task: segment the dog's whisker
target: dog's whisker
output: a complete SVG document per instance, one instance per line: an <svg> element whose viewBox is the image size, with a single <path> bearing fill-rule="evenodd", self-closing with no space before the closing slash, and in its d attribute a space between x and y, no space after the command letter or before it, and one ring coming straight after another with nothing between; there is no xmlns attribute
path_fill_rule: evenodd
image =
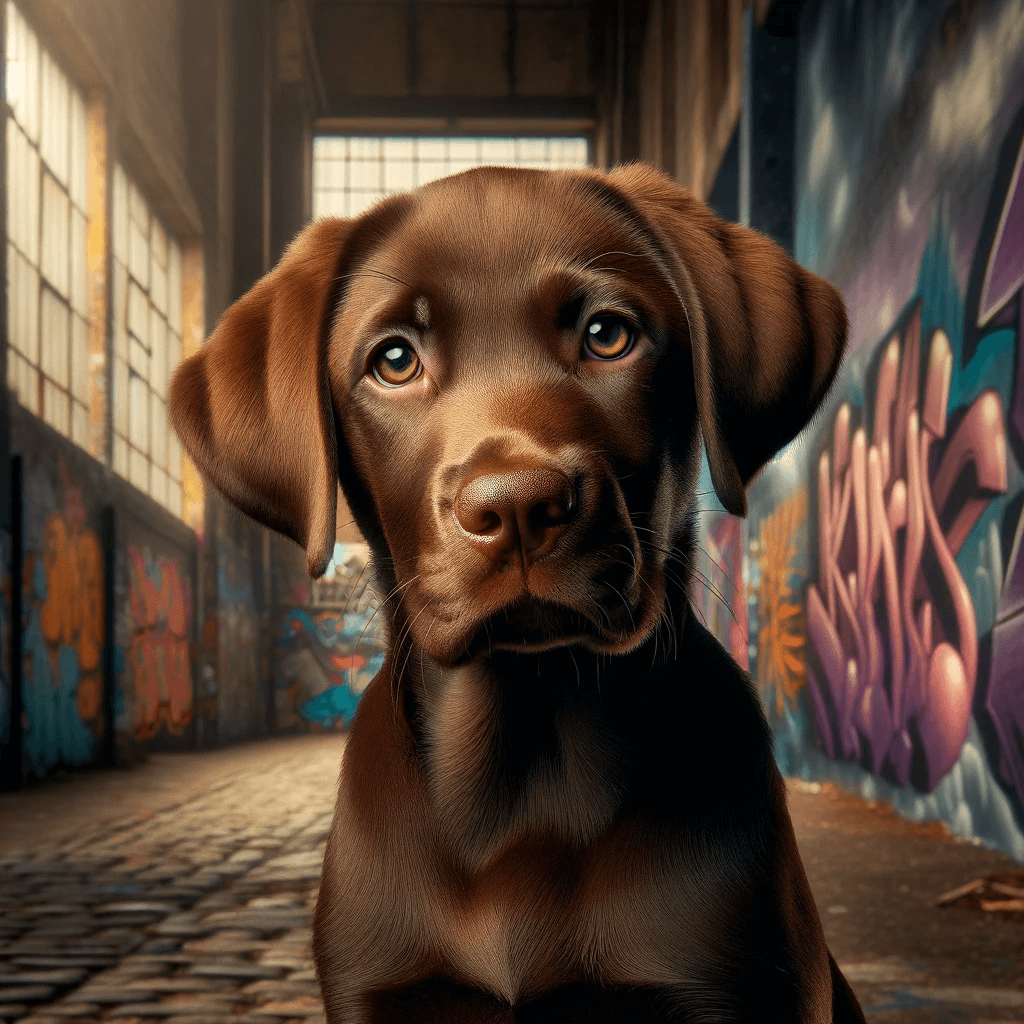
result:
<svg viewBox="0 0 1024 1024"><path fill-rule="evenodd" d="M356 644L358 646L376 615L382 610L389 601L398 596L401 591L409 587L419 579L419 574L405 583L397 585L383 600L379 601L376 607L364 625ZM348 602L346 602L346 613Z"/></svg>

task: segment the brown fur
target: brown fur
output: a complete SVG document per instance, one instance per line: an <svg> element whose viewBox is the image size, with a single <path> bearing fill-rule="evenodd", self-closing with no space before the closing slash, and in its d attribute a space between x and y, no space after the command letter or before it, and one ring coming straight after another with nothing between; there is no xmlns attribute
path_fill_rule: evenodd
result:
<svg viewBox="0 0 1024 1024"><path fill-rule="evenodd" d="M634 165L609 174L476 169L386 201L359 219L319 221L303 231L275 269L227 312L206 347L177 371L170 409L185 446L217 487L246 512L305 545L311 574L322 573L332 551L337 479L371 548L391 639L385 665L362 699L347 748L316 912L313 947L330 1024L402 1021L860 1021L859 1007L831 959L799 857L763 711L749 679L695 619L687 604L701 436L718 494L729 511L743 515L747 482L808 421L833 380L845 344L846 316L839 294L759 234L719 219L687 191L650 169ZM635 347L619 361L595 360L582 345L587 324L608 309L637 325ZM399 337L416 349L424 372L404 387L384 388L370 372L384 339Z"/></svg>

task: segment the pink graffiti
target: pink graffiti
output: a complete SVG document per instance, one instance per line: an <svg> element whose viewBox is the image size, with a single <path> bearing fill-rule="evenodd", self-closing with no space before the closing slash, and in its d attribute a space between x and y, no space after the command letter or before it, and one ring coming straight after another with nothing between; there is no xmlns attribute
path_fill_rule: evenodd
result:
<svg viewBox="0 0 1024 1024"><path fill-rule="evenodd" d="M133 675L134 731L139 738L153 737L162 726L169 733L180 734L193 718L193 696L188 647L188 585L182 581L176 560L164 557L155 563L133 545L127 549L130 565L130 607L133 623L133 633L129 658Z"/></svg>
<svg viewBox="0 0 1024 1024"><path fill-rule="evenodd" d="M1007 451L1002 404L996 390L984 390L961 414L949 440L945 440L953 356L948 337L941 330L933 332L923 375L920 366L920 304L901 333L895 333L884 348L875 379L871 440L866 425L851 431L853 409L845 403L836 415L832 453L823 452L818 469L819 581L808 588L807 630L824 672L824 687L810 671L808 681L828 754L865 763L876 775L885 771L904 786L916 761L924 764L914 781L930 791L955 763L967 736L977 672L978 646L974 607L954 558L990 500L1007 489Z"/></svg>
<svg viewBox="0 0 1024 1024"><path fill-rule="evenodd" d="M692 597L701 614L704 624L726 647L732 656L745 670L748 666L748 627L747 604L742 567L743 540L742 535L742 520L725 513L719 513L709 524L702 539L700 567L701 578L696 581Z"/></svg>

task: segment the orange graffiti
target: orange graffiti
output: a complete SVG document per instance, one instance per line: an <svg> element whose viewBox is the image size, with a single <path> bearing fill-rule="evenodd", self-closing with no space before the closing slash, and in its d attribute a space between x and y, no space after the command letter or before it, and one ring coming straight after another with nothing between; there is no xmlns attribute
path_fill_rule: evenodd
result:
<svg viewBox="0 0 1024 1024"><path fill-rule="evenodd" d="M128 552L131 569L129 602L134 628L129 659L132 672L136 703L135 732L138 738L152 738L162 726L170 734L181 734L193 718L193 692L189 661L187 584L182 583L176 560L163 558L147 567L147 560L138 548L130 546Z"/></svg>
<svg viewBox="0 0 1024 1024"><path fill-rule="evenodd" d="M759 542L760 564L760 580L758 588L758 617L761 624L758 636L757 681L763 692L770 683L774 687L776 712L782 717L787 705L792 706L806 681L804 615L802 606L796 602L791 578L802 575L792 567L797 551L797 533L807 520L808 498L806 488L801 488L779 505L775 511L761 522Z"/></svg>
<svg viewBox="0 0 1024 1024"><path fill-rule="evenodd" d="M83 721L89 721L99 714L102 696L102 686L99 672L103 640L103 561L101 548L95 532L86 526L84 512L79 503L69 499L67 514L54 510L44 524L44 548L42 557L46 580L46 598L40 607L40 625L52 666L52 679L60 679L56 661L62 647L70 647L76 652L80 672L76 696L78 711Z"/></svg>

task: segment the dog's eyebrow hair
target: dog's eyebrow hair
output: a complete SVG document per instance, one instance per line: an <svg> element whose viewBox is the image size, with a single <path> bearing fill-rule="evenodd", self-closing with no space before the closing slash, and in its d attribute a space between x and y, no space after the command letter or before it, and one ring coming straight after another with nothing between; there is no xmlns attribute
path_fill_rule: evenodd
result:
<svg viewBox="0 0 1024 1024"><path fill-rule="evenodd" d="M671 281L671 275L668 269L672 264L672 259L666 252L658 237L642 214L616 189L603 182L590 178L584 178L578 182L582 190L588 193L610 212L627 228L632 240L642 242L640 253L617 253L638 258L645 256L653 259L667 279Z"/></svg>
<svg viewBox="0 0 1024 1024"><path fill-rule="evenodd" d="M646 249L646 255L655 263L675 295L691 329L692 325L690 310L670 269L675 261L662 243L658 235L645 218L619 190L594 178L583 178L578 182L582 190L588 193L626 225L632 239L641 239Z"/></svg>
<svg viewBox="0 0 1024 1024"><path fill-rule="evenodd" d="M408 283L397 277L375 269L371 267L364 267L360 270L335 277L336 282L348 281L358 277L375 277L408 287Z"/></svg>
<svg viewBox="0 0 1024 1024"><path fill-rule="evenodd" d="M428 301L425 296L420 295L416 297L413 307L414 318L417 325L421 330L425 330L429 329L430 319L430 313Z"/></svg>

